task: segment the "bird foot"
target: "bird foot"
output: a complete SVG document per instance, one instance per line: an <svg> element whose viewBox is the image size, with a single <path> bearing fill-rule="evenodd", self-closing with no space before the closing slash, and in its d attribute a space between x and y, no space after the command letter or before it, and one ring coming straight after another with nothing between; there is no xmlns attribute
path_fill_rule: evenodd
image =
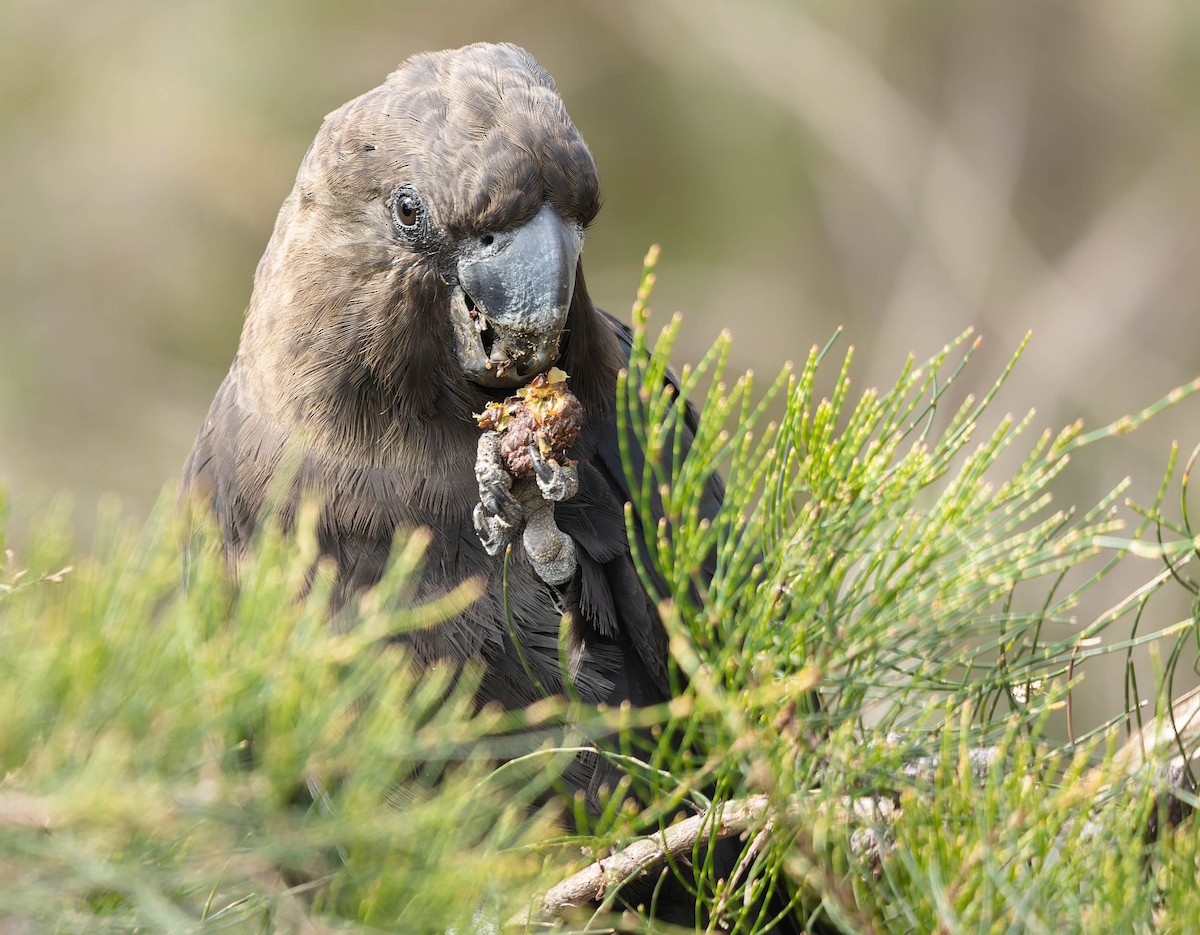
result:
<svg viewBox="0 0 1200 935"><path fill-rule="evenodd" d="M473 511L474 528L488 555L495 555L516 540L524 523L524 514L519 503L512 495L513 478L505 467L498 434L494 432L486 432L479 438L475 468L480 498Z"/></svg>
<svg viewBox="0 0 1200 935"><path fill-rule="evenodd" d="M500 436L495 432L485 432L478 442L475 472L481 498L473 513L475 531L488 554L495 555L520 538L533 569L540 579L551 585L563 585L574 575L577 565L573 540L558 528L554 518L553 503L572 498L578 491L578 474L575 464L560 464L543 459L534 445L529 451L534 470L534 480L515 480L507 469L500 445Z"/></svg>
<svg viewBox="0 0 1200 935"><path fill-rule="evenodd" d="M510 525L519 524L522 515L520 505L512 495L513 478L506 467L501 449L499 435L495 432L485 432L478 441L475 473L480 493L480 504L487 513L505 518Z"/></svg>
<svg viewBox="0 0 1200 935"><path fill-rule="evenodd" d="M565 585L574 575L577 565L573 540L558 528L554 518L553 503L539 498L538 505L528 514L523 534L523 546L536 574L548 585Z"/></svg>

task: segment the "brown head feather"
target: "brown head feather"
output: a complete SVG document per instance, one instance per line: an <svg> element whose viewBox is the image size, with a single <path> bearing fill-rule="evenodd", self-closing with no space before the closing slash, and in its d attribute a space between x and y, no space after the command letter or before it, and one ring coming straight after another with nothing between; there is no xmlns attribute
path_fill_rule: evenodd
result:
<svg viewBox="0 0 1200 935"><path fill-rule="evenodd" d="M516 228L548 201L563 218L585 226L599 208L599 180L592 157L568 115L549 75L524 51L512 45L477 45L456 50L418 55L407 61L381 85L329 114L304 159L258 270L240 353L252 403L288 427L305 427L317 448L385 460L401 444L405 426L451 415L464 419L481 407L484 391L464 379L453 357L453 337L446 309L448 294L434 258L401 242L392 228L388 197L397 186L410 182L424 198L437 239L446 248L467 235Z"/></svg>

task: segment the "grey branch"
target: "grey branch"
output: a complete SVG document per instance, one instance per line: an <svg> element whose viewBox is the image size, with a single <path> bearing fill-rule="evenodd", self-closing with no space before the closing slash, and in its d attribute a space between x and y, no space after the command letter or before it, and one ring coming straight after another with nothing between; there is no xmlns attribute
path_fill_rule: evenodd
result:
<svg viewBox="0 0 1200 935"><path fill-rule="evenodd" d="M511 925L526 925L533 921L546 921L577 907L597 904L619 886L666 866L668 858L677 859L687 856L699 842L755 833L758 841L765 841L773 832L779 817L793 817L804 811L804 803L797 802L781 810L774 810L767 795L754 795L722 803L712 810L680 820L660 832L635 840L619 851L588 866L552 887L544 896L541 905L533 916L523 913L510 920ZM874 819L880 821L890 821L897 810L890 800L874 797L840 801L834 809L834 820L839 821ZM814 811L828 813L828 802Z"/></svg>
<svg viewBox="0 0 1200 935"><path fill-rule="evenodd" d="M690 852L701 838L723 838L743 833L764 818L769 808L768 796L757 795L743 799L726 802L714 813L702 813L677 822L660 832L634 841L619 851L592 864L552 887L544 896L535 918L541 920L555 917L570 909L601 902L608 893L624 883L664 866L669 856L675 857ZM531 921L528 914L522 914L509 922L514 925L526 925ZM773 819L767 819L766 825L773 825Z"/></svg>

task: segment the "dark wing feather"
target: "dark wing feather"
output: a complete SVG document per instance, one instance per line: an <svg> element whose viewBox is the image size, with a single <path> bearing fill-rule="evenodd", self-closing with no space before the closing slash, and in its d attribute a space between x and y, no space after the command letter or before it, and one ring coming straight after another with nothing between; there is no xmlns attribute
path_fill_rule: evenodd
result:
<svg viewBox="0 0 1200 935"><path fill-rule="evenodd" d="M246 416L238 402L237 367L235 363L219 387L183 469L180 490L186 495L199 497L208 501L217 519L225 545L231 556L237 556L252 537L261 503L252 502L246 493L257 488L242 475L253 469L254 457L239 455L246 447Z"/></svg>
<svg viewBox="0 0 1200 935"><path fill-rule="evenodd" d="M624 501L629 501L632 495L627 482L622 461L617 428L615 420L604 435L599 448L600 460L611 484L620 491ZM724 498L724 485L719 473L714 470L709 476L701 497L698 511L700 518L712 520L720 509ZM686 458L691 451L698 425L697 413L689 401L685 407L680 448L681 456ZM633 336L630 327L604 312L600 312L617 337L622 349L624 358L627 362L633 350ZM627 441L633 477L640 476L645 467L645 453L632 436ZM658 491L654 488L651 492L650 530L654 530L665 512ZM648 560L644 545L645 529L640 527L635 540L642 549L643 564L653 575L653 565ZM711 578L715 571L715 556L710 556L700 571L705 578ZM678 391L678 378L668 369L666 381ZM664 465L665 473L670 476L672 465ZM665 588L659 579L656 584L661 593ZM671 452L672 446L667 444L666 449Z"/></svg>
<svg viewBox="0 0 1200 935"><path fill-rule="evenodd" d="M580 460L580 493L575 499L558 505L555 513L561 528L575 540L581 567L570 596L577 605L592 643L618 646L624 662L614 682L612 700L647 704L671 697L666 637L658 615L655 595L648 593L636 570L625 529L624 506L632 497L622 462L616 417L611 410L589 425L588 437L574 453ZM701 501L701 517L714 518L723 498L721 479L713 472ZM631 329L608 314L595 312L618 339L626 363L632 350ZM681 452L689 453L696 429L696 413L689 407L685 414ZM628 446L634 476L643 470L645 455L632 437ZM644 541L644 529L638 528L632 538L641 551L640 562L656 578ZM654 491L648 525L652 531L663 514L661 501ZM654 590L665 594L665 584L657 579ZM673 374L667 377L677 387ZM711 566L702 571L711 576Z"/></svg>

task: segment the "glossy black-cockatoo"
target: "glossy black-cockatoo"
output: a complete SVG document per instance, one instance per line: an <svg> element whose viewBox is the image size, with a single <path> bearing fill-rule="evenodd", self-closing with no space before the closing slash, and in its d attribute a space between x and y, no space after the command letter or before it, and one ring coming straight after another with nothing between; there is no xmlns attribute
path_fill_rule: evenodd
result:
<svg viewBox="0 0 1200 935"><path fill-rule="evenodd" d="M434 630L407 635L418 657L428 663L481 661L485 672L479 700L516 708L569 686L583 701L645 705L670 697L666 635L631 559L622 510L630 495L623 475L615 414L617 373L629 360L629 330L593 306L585 285L580 258L585 232L600 207L599 177L591 155L549 76L528 53L512 45L478 45L410 58L381 85L329 114L305 156L257 271L239 349L209 411L184 470L184 490L212 502L230 557L236 560L286 471L284 515L303 492L319 502L318 547L338 568L337 600L343 605L381 579L396 532L425 527L433 532L421 578L423 593L436 596L472 576L486 582L484 596L455 618ZM478 414L553 367L565 372L583 411L579 434L562 461L545 460L532 445L533 478L516 480L478 425ZM571 622L567 679L560 670L560 628L565 613ZM714 478L702 509L716 511L722 491ZM594 792L601 760L592 759L592 774L576 778ZM502 581L508 544L507 614Z"/></svg>
<svg viewBox="0 0 1200 935"><path fill-rule="evenodd" d="M183 487L212 501L231 558L245 547L284 466L299 461L292 495L302 489L320 502L319 549L337 563L341 603L380 580L397 531L427 527L433 534L421 582L425 593L438 594L472 576L487 582L485 596L451 622L409 638L422 660L484 661L483 698L516 707L563 688L559 643L562 614L572 615L570 681L584 699L650 704L669 697L665 635L629 554L622 513L627 494L614 419L616 376L629 357L629 331L591 304L580 261L585 231L601 206L597 168L549 76L526 51L512 45L475 44L461 49L414 56L379 86L329 114L307 153L260 262L236 358L217 393L184 468ZM537 496L504 487L510 478L487 456L477 414L554 366L565 372L582 407L583 425L569 452L574 470L537 460ZM522 534L529 513L554 500L552 539ZM526 661L511 639L502 599L500 546L512 542L507 608ZM707 501L715 509L721 490L714 479Z"/></svg>

